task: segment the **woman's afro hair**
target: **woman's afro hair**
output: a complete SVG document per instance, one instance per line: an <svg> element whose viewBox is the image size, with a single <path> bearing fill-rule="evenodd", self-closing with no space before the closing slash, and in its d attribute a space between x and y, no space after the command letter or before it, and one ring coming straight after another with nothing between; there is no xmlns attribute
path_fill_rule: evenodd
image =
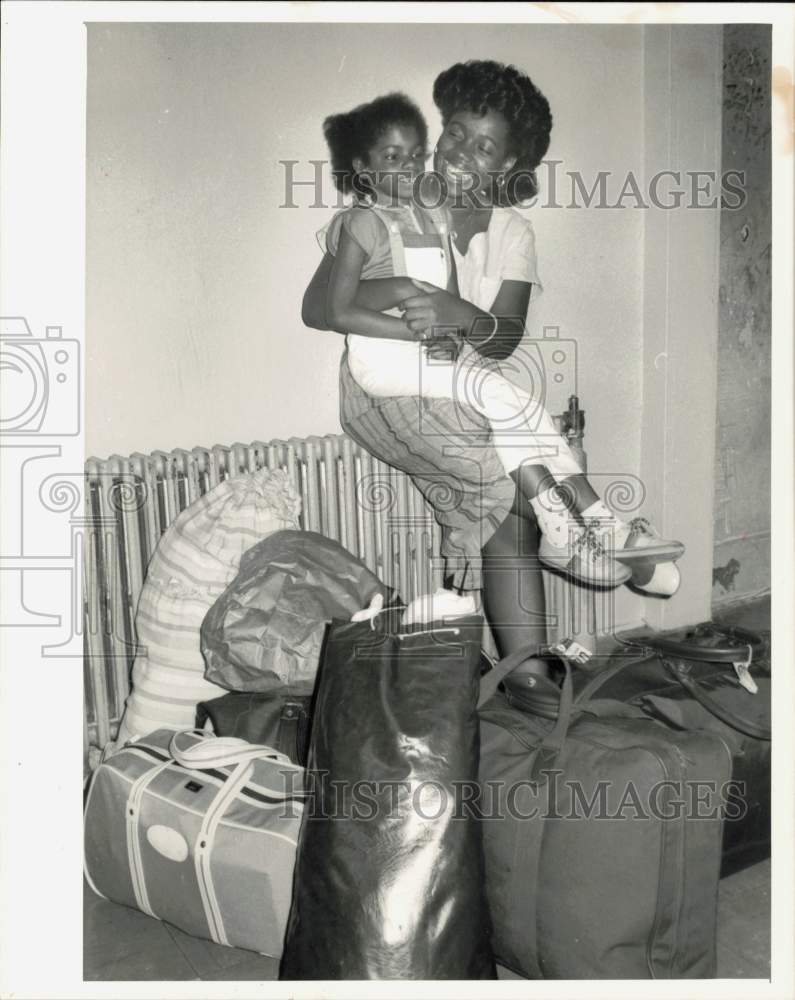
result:
<svg viewBox="0 0 795 1000"><path fill-rule="evenodd" d="M434 83L433 97L445 125L455 112L465 110L480 115L493 111L501 113L508 123L510 151L518 160L507 179L506 188L508 203L516 204L534 198L538 189L535 171L549 147L552 118L548 101L527 75L513 66L487 60L458 63L439 74Z"/></svg>
<svg viewBox="0 0 795 1000"><path fill-rule="evenodd" d="M388 129L394 126L413 126L417 131L421 145L427 144L427 124L418 107L403 93L391 93L359 106L348 112L333 115L326 118L323 125L324 135L329 149L335 186L345 194L355 190L360 193L360 183L354 183L356 172L352 162L356 158L367 160L368 152Z"/></svg>

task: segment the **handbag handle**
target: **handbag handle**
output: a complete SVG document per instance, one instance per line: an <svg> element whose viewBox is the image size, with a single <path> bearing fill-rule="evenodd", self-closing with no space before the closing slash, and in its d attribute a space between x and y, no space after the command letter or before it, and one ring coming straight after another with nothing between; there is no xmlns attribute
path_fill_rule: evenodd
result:
<svg viewBox="0 0 795 1000"><path fill-rule="evenodd" d="M169 751L175 761L186 768L198 770L210 769L262 759L270 759L298 770L304 769L293 764L287 756L268 746L253 744L236 737L215 737L202 732L202 739L188 747L180 748L178 742L180 735L195 734L195 730L188 730L181 733L175 733L169 745Z"/></svg>
<svg viewBox="0 0 795 1000"><path fill-rule="evenodd" d="M765 727L733 713L715 701L689 673L685 663L661 657L664 666L670 675L707 711L730 727L746 735L762 740L771 740L772 736L770 727Z"/></svg>

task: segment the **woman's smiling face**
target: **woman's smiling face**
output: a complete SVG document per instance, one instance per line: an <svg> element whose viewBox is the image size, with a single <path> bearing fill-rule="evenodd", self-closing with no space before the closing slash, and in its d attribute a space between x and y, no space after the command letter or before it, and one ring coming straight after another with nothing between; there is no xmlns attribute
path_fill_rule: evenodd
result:
<svg viewBox="0 0 795 1000"><path fill-rule="evenodd" d="M470 190L482 190L491 191L493 182L498 176L510 170L516 162L516 157L510 154L508 123L501 113L490 110L480 116L469 110L461 110L453 113L446 123L437 145L434 164L436 171L444 177L452 193Z"/></svg>

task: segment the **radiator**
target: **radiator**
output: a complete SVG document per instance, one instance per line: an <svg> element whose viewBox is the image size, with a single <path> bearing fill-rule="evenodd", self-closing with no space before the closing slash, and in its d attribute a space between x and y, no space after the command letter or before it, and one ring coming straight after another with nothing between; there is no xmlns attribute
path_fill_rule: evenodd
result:
<svg viewBox="0 0 795 1000"><path fill-rule="evenodd" d="M441 533L430 508L407 476L378 461L344 435L241 444L89 460L86 464L86 522L83 585L85 628L84 692L84 749L88 761L115 736L129 690L131 668L136 648L134 617L146 569L162 532L191 502L227 478L264 468L285 468L302 498L301 527L336 539L407 600L442 586ZM550 640L562 635L594 636L598 629L594 592L565 583L560 577L544 572Z"/></svg>

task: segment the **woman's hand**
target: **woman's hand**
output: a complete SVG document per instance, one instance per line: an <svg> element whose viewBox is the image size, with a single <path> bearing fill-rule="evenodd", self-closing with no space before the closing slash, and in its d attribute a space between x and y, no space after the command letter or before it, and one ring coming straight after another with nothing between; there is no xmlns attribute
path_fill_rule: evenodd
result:
<svg viewBox="0 0 795 1000"><path fill-rule="evenodd" d="M472 304L447 291L425 282L414 279L413 284L417 289L417 294L401 301L398 305L408 328L417 335L430 339L456 334L484 357L500 360L509 357L517 347L524 333L524 319L527 315L532 285L528 282L504 279L489 312L480 310ZM498 322L495 330L494 323L496 317Z"/></svg>
<svg viewBox="0 0 795 1000"><path fill-rule="evenodd" d="M458 297L443 289L413 278L412 284L416 287L417 293L403 300L399 305L404 320L411 330L418 334L428 333L434 328L445 327L444 335L449 336L451 327L460 330L467 330L475 309Z"/></svg>

